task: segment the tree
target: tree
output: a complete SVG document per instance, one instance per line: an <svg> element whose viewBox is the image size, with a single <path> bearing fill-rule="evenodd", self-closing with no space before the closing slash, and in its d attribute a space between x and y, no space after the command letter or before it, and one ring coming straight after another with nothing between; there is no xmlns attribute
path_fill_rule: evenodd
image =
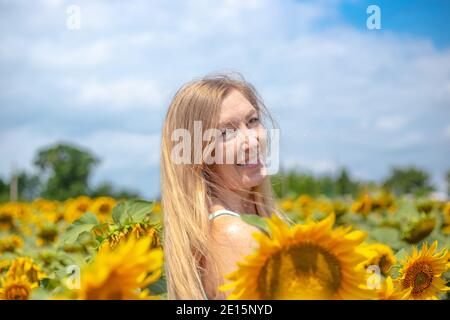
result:
<svg viewBox="0 0 450 320"><path fill-rule="evenodd" d="M1 178L0 179L0 202L8 201L9 197L9 184L6 182Z"/></svg>
<svg viewBox="0 0 450 320"><path fill-rule="evenodd" d="M24 170L17 175L18 181L18 189L19 199L29 201L39 196L41 189L41 183L40 178L36 175L27 174Z"/></svg>
<svg viewBox="0 0 450 320"><path fill-rule="evenodd" d="M341 169L339 174L336 179L335 183L336 193L339 195L345 195L354 194L356 191L357 187L357 183L353 181L352 180L347 170L345 169Z"/></svg>
<svg viewBox="0 0 450 320"><path fill-rule="evenodd" d="M116 190L112 183L108 182L104 182L99 185L91 190L89 193L90 197L108 196L118 199L124 199L135 198L139 197L139 193L131 190L126 190L122 189Z"/></svg>
<svg viewBox="0 0 450 320"><path fill-rule="evenodd" d="M41 195L46 198L59 200L63 200L70 197L74 197L88 193L88 180L94 166L98 164L99 160L88 151L69 144L57 144L57 145L42 149L38 153L34 163L41 171L42 176L46 176L47 178Z"/></svg>
<svg viewBox="0 0 450 320"><path fill-rule="evenodd" d="M424 170L412 166L407 168L392 167L390 176L383 183L384 187L398 195L405 194L411 194L417 196L424 196L428 194L434 190L434 188L430 182L430 175Z"/></svg>
<svg viewBox="0 0 450 320"><path fill-rule="evenodd" d="M303 194L314 196L324 195L330 197L349 194L356 195L364 185L361 182L352 180L347 170L348 169L342 169L336 178L328 174L316 175L309 173L302 173L296 168L290 168L287 172L281 171L276 175L272 176L272 183L275 194L279 197L283 197L287 195L297 196Z"/></svg>

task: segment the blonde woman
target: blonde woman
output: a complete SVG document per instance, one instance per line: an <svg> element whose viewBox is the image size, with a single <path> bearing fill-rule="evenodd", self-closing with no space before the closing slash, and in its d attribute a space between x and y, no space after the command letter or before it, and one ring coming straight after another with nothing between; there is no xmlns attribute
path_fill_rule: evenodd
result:
<svg viewBox="0 0 450 320"><path fill-rule="evenodd" d="M224 276L234 270L236 263L252 252L257 244L251 234L259 229L239 219L242 214L248 214L269 217L274 213L281 216L275 208L271 183L261 153L267 149L268 140L266 120L273 121L253 86L248 83L239 74L210 76L186 84L176 93L168 109L163 128L161 150L161 199L164 216L164 247L168 294L169 299L225 299L230 292L221 292L216 288L224 283ZM175 158L181 140L174 139L179 133L187 134L188 145L193 151L186 157L183 150L184 163ZM203 134L209 129L219 133L216 140L202 141ZM231 156L223 161L210 162L212 158L218 154L220 159ZM195 134L200 135L201 151L192 147L199 144ZM201 158L210 147L209 157ZM250 159L256 150L257 157ZM246 158L240 162L238 156ZM200 133L197 125L201 124Z"/></svg>

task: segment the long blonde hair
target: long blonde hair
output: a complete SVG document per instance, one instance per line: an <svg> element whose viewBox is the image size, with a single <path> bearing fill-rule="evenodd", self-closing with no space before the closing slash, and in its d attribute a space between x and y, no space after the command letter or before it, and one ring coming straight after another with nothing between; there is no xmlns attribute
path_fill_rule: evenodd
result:
<svg viewBox="0 0 450 320"><path fill-rule="evenodd" d="M253 86L244 80L243 76L234 73L212 75L187 83L178 90L172 100L168 109L162 132L161 153L161 202L164 214L164 240L165 270L167 279L168 299L203 299L202 291L202 276L204 271L201 261L206 257L210 258L214 256L210 249L209 200L212 194L223 189L223 185L213 182L214 173L207 164L195 164L194 158L196 154L192 154L192 164L176 164L171 159L171 154L176 142L172 140L172 134L175 129L187 129L193 137L194 131L194 121L202 121L203 130L210 128L218 128L221 104L223 100L234 88L244 95L262 117L271 121L272 127L276 125ZM270 177L266 176L261 184L251 190L258 215L265 217L270 217L272 213L281 215L276 209ZM217 265L212 272L217 272ZM202 151L206 143L202 142L203 146Z"/></svg>

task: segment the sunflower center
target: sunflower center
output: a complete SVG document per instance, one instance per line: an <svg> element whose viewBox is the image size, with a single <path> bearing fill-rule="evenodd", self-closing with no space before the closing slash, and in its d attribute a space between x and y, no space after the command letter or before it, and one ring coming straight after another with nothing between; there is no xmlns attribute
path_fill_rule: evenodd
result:
<svg viewBox="0 0 450 320"><path fill-rule="evenodd" d="M8 287L10 288L5 289L5 295L6 299L11 300L27 300L30 293L30 292L29 288L25 285L18 284Z"/></svg>
<svg viewBox="0 0 450 320"><path fill-rule="evenodd" d="M102 214L106 214L110 212L110 206L107 204L102 204L99 209L99 212Z"/></svg>
<svg viewBox="0 0 450 320"><path fill-rule="evenodd" d="M78 207L78 211L84 212L87 211L88 207L87 204L83 203L81 204L79 204Z"/></svg>
<svg viewBox="0 0 450 320"><path fill-rule="evenodd" d="M410 267L407 271L403 283L404 288L412 287L412 294L419 294L426 290L427 288L431 286L433 279L433 271L430 265L424 262L417 262Z"/></svg>
<svg viewBox="0 0 450 320"><path fill-rule="evenodd" d="M341 284L341 275L339 262L335 256L325 249L315 244L305 243L301 243L286 248L278 252L269 258L259 274L258 281L258 290L265 299L328 299L334 296Z"/></svg>
<svg viewBox="0 0 450 320"><path fill-rule="evenodd" d="M12 225L13 219L14 218L10 215L8 215L0 214L0 224L11 225Z"/></svg>

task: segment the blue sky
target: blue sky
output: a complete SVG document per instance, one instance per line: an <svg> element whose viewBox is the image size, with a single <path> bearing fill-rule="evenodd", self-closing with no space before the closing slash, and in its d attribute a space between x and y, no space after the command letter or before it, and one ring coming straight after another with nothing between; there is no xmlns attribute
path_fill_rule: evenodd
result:
<svg viewBox="0 0 450 320"><path fill-rule="evenodd" d="M360 14L369 4L377 4L382 10L382 29L394 32L401 34L419 37L424 37L432 39L433 43L440 48L448 48L450 41L450 33L448 32L450 16L450 2L446 0L432 0L428 1L420 0L383 0L381 1L350 1L342 3L340 11L342 18L356 28L363 28L366 24L366 17Z"/></svg>
<svg viewBox="0 0 450 320"><path fill-rule="evenodd" d="M437 187L444 189L443 173L450 167L450 41L448 30L450 6L448 1L299 1L239 0L217 1L196 0L180 1L62 1L56 0L24 1L0 0L0 176L8 179L12 166L31 171L33 157L37 149L61 141L69 141L89 149L103 160L93 176L93 184L108 180L119 186L135 189L150 198L159 193L159 144L163 118L173 93L185 82L214 71L239 71L255 85L281 127L280 160L284 167L294 166L317 173L333 173L342 166L348 167L356 178L380 180L387 176L391 166L413 164L429 170ZM381 30L367 30L368 4L377 4L381 11ZM80 30L67 29L67 7L74 4L81 9Z"/></svg>

